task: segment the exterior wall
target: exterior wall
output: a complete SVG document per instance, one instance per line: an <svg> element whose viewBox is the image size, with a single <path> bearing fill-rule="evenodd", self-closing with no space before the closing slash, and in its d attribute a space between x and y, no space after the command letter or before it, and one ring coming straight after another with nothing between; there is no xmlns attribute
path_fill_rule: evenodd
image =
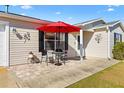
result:
<svg viewBox="0 0 124 93"><path fill-rule="evenodd" d="M0 20L3 21L9 22L10 30L10 42L9 40L10 44L10 56L9 61L10 59L10 65L14 65L19 64L27 63L27 60L28 54L31 50L37 57L38 55L38 58L41 58L41 53L39 53L39 38L38 34L39 35L37 30L34 30L39 26L40 26L42 25L35 22L33 23L25 21L17 20L6 18L0 17ZM24 39L22 38L23 39L19 39L15 33L13 31L13 27L15 28L18 33L22 36L28 32L30 33L30 37L31 35L29 42L28 39L26 43L24 43Z"/></svg>
<svg viewBox="0 0 124 93"><path fill-rule="evenodd" d="M90 57L96 57L107 58L107 41L108 39L106 29L101 29L94 32L90 32L86 31L83 32L83 39L84 41L83 40L84 50L84 54L87 58ZM79 33L75 33L77 34L69 34L69 46L68 55L69 57L80 56L80 51L77 47L77 35L79 35ZM95 40L97 34L101 34L102 39L101 39L100 43L96 43L98 42Z"/></svg>
<svg viewBox="0 0 124 93"><path fill-rule="evenodd" d="M112 28L114 29L111 28L111 30L110 39L111 37L110 41L111 39L110 43L111 45L110 44L111 53L111 57L113 57L112 51L114 44L114 33L117 33L122 34L122 42L124 42L124 32L119 25L114 25L116 26Z"/></svg>
<svg viewBox="0 0 124 93"><path fill-rule="evenodd" d="M20 64L27 63L27 60L28 54L31 50L39 59L41 57L41 53L39 53L39 39L38 41L39 36L37 35L39 35L37 30L26 29L20 28L16 28L16 30L22 37L25 33L29 32L31 37L30 38L29 42L28 39L24 44L24 39L19 39L13 31L13 29L11 26L10 31L10 65Z"/></svg>
<svg viewBox="0 0 124 93"><path fill-rule="evenodd" d="M84 32L84 49L85 47L84 52L85 56L88 57L88 56L95 57L107 58L107 33L104 29L103 31L95 31L94 33L90 32ZM101 34L102 40L101 38L100 43L97 43L96 39L95 41L96 35L99 35L97 34Z"/></svg>
<svg viewBox="0 0 124 93"><path fill-rule="evenodd" d="M76 37L77 34L72 33L74 34L70 33L68 35L68 57L72 57L77 56L77 52L78 52L76 45L77 42Z"/></svg>

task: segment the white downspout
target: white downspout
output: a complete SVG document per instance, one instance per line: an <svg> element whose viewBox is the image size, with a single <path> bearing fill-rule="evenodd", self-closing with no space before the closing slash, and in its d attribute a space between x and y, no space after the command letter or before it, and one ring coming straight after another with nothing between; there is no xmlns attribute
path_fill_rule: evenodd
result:
<svg viewBox="0 0 124 93"><path fill-rule="evenodd" d="M82 63L83 59L83 30L81 28L80 33L80 60Z"/></svg>
<svg viewBox="0 0 124 93"><path fill-rule="evenodd" d="M107 56L108 54L108 59L111 59L110 52L111 54L110 47L110 30L108 26L107 25L107 30L108 32L107 33L108 37L107 35L108 39L107 42L108 40L107 46L108 44L108 49Z"/></svg>

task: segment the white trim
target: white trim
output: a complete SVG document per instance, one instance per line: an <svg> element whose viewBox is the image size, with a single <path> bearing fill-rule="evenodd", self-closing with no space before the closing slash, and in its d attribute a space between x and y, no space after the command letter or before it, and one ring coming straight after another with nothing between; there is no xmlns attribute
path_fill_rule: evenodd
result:
<svg viewBox="0 0 124 93"><path fill-rule="evenodd" d="M88 30L96 29L105 28L107 28L108 26L111 27L112 27L117 24L121 22L119 21L117 22L112 25L105 25L98 27L94 27Z"/></svg>
<svg viewBox="0 0 124 93"><path fill-rule="evenodd" d="M110 49L110 33L111 33L108 25L107 28L108 33L107 31L107 33L108 37L107 35L108 39L107 42L108 40L107 44L108 46L107 51L108 59L111 59L110 52L111 52Z"/></svg>
<svg viewBox="0 0 124 93"><path fill-rule="evenodd" d="M10 62L10 55L9 52L10 54L9 46L10 42L9 37L9 32L10 34L9 29L9 22L4 21L0 21L0 24L4 24L5 26L5 42L6 56L6 64L5 62L4 66L9 66Z"/></svg>
<svg viewBox="0 0 124 93"><path fill-rule="evenodd" d="M101 20L105 22L102 18L98 18L100 19L95 19L85 23L86 22L77 24L74 26L78 26L82 25L83 26L94 22L99 21Z"/></svg>
<svg viewBox="0 0 124 93"><path fill-rule="evenodd" d="M112 25L108 25L111 27L121 22L119 21L115 23Z"/></svg>
<svg viewBox="0 0 124 93"><path fill-rule="evenodd" d="M6 62L7 60L6 65L6 66L10 66L10 38L9 40L10 35L9 28L9 24L6 24L5 30L6 28L5 32L6 30Z"/></svg>

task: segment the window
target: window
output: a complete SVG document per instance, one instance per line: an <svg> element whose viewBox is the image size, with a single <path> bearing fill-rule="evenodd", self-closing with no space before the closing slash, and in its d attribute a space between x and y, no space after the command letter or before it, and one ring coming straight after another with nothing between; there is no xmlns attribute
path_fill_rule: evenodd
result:
<svg viewBox="0 0 124 93"><path fill-rule="evenodd" d="M54 50L55 40L55 33L45 33L45 38L44 36L45 40L45 49L50 50Z"/></svg>
<svg viewBox="0 0 124 93"><path fill-rule="evenodd" d="M65 49L65 34L63 33L45 33L45 38L44 36L45 44L45 49L48 50L56 50L57 48L64 49Z"/></svg>
<svg viewBox="0 0 124 93"><path fill-rule="evenodd" d="M77 38L78 42L78 49L80 49L80 38L79 34Z"/></svg>
<svg viewBox="0 0 124 93"><path fill-rule="evenodd" d="M114 44L115 46L118 42L122 42L122 35L118 33L114 33Z"/></svg>
<svg viewBox="0 0 124 93"><path fill-rule="evenodd" d="M44 33L43 31L39 31L39 52L42 52L43 49L50 50L56 50L58 48L65 50L68 50L68 33L59 33L61 34L57 33Z"/></svg>

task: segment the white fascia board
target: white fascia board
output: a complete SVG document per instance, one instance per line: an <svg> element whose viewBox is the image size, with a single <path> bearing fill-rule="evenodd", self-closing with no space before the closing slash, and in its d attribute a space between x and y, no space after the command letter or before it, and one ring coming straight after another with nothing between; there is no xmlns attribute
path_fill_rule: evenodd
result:
<svg viewBox="0 0 124 93"><path fill-rule="evenodd" d="M105 21L101 18L99 19L98 19L91 21L85 23L81 23L77 24L78 25L76 26L81 25L83 26L97 21L101 20Z"/></svg>
<svg viewBox="0 0 124 93"><path fill-rule="evenodd" d="M111 27L119 23L122 23L119 21L117 22L112 25L107 25Z"/></svg>

